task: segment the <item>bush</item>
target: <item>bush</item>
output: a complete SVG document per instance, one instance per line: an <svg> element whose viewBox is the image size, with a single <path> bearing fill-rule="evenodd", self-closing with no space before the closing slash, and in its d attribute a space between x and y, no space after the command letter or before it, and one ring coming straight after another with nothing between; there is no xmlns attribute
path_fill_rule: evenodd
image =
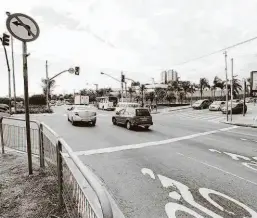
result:
<svg viewBox="0 0 257 218"><path fill-rule="evenodd" d="M29 100L29 104L32 105L46 105L46 99L45 95L34 95L30 97Z"/></svg>
<svg viewBox="0 0 257 218"><path fill-rule="evenodd" d="M51 109L47 109L46 106L36 105L31 106L29 108L30 114L34 114L49 113L53 113L53 110ZM21 108L17 109L16 114L24 114L25 112L24 106L23 108Z"/></svg>

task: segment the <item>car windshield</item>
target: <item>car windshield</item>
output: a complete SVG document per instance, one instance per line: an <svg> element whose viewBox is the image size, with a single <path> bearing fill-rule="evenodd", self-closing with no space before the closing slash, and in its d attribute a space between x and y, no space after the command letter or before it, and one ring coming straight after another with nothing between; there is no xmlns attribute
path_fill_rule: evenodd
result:
<svg viewBox="0 0 257 218"><path fill-rule="evenodd" d="M197 101L193 104L197 105L201 104L203 101L204 100L199 100Z"/></svg>
<svg viewBox="0 0 257 218"><path fill-rule="evenodd" d="M213 105L219 105L223 102L217 101L216 101L211 104Z"/></svg>
<svg viewBox="0 0 257 218"><path fill-rule="evenodd" d="M136 109L136 116L150 116L149 110L145 109Z"/></svg>

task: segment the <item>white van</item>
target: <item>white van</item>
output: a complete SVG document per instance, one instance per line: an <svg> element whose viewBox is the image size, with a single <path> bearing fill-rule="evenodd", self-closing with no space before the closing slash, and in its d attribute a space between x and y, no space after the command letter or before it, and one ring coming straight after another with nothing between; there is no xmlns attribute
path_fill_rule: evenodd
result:
<svg viewBox="0 0 257 218"><path fill-rule="evenodd" d="M142 106L138 103L124 102L119 102L116 107L115 112L120 111L120 110L128 107L133 108L138 108Z"/></svg>

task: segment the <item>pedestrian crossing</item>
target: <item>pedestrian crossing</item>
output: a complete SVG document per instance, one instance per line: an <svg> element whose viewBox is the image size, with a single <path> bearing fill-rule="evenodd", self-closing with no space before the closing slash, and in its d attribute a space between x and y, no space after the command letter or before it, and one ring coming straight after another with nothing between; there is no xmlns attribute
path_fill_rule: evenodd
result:
<svg viewBox="0 0 257 218"><path fill-rule="evenodd" d="M183 109L185 110L180 110L174 111L167 113L162 113L168 115L169 114L170 116L174 116L177 118L185 120L189 119L192 120L199 120L211 122L216 123L218 123L222 121L225 121L226 117L227 116L223 114L219 111L200 110L187 109Z"/></svg>

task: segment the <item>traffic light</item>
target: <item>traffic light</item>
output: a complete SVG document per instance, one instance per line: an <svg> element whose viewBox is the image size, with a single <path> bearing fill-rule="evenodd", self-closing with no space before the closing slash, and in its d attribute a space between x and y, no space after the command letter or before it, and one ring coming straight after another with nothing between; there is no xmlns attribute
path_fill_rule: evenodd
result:
<svg viewBox="0 0 257 218"><path fill-rule="evenodd" d="M80 67L75 67L75 75L79 75L80 73Z"/></svg>
<svg viewBox="0 0 257 218"><path fill-rule="evenodd" d="M121 77L121 82L125 82L125 75L122 74Z"/></svg>
<svg viewBox="0 0 257 218"><path fill-rule="evenodd" d="M2 41L2 45L5 46L9 46L10 38L11 37L7 34L3 33Z"/></svg>

